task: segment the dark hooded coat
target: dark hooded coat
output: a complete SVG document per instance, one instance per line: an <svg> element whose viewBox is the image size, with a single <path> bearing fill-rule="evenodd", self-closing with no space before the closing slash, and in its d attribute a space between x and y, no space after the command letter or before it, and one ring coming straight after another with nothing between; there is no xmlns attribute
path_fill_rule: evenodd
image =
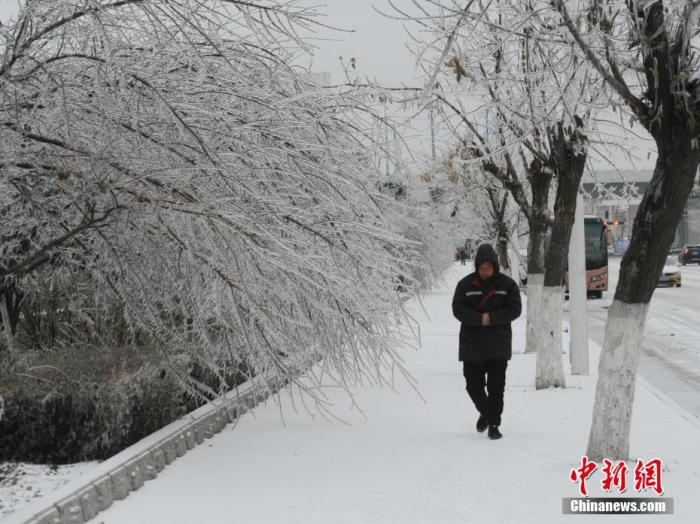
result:
<svg viewBox="0 0 700 524"><path fill-rule="evenodd" d="M522 308L520 292L514 280L500 272L497 255L492 246L488 244L482 244L478 249L475 258L475 268L485 261L490 261L494 267L494 275L487 281L482 280L477 271L468 275L457 284L452 304L453 314L461 323L459 342L459 361L478 361L488 359L510 359L512 355L512 339L511 322L521 315ZM490 313L491 325L482 326L482 313Z"/></svg>

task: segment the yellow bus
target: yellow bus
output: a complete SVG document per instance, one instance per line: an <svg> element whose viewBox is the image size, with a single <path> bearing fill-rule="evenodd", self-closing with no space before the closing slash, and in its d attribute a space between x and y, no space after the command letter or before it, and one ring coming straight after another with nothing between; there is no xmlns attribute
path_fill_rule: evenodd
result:
<svg viewBox="0 0 700 524"><path fill-rule="evenodd" d="M586 274L587 280L587 288L588 294L601 299L603 292L608 290L608 235L607 226L603 219L596 216L586 215L584 219L585 251Z"/></svg>
<svg viewBox="0 0 700 524"><path fill-rule="evenodd" d="M608 290L608 229L604 220L596 216L590 215L585 215L584 220L585 254L585 259L587 286L587 295L602 299L602 293ZM548 247L551 234L552 226L551 221L545 239L545 252ZM568 293L568 271L564 278L564 283L567 295Z"/></svg>

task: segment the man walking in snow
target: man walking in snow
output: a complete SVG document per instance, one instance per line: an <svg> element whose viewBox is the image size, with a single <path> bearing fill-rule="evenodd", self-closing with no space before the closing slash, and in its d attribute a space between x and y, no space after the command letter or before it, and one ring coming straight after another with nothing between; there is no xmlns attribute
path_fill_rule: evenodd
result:
<svg viewBox="0 0 700 524"><path fill-rule="evenodd" d="M463 373L466 380L466 389L480 415L476 425L477 431L482 432L488 428L488 438L497 439L502 437L500 429L507 364L512 355L512 339L511 322L521 315L522 308L520 292L516 283L506 275L500 273L497 254L490 244L481 244L478 249L475 258L475 272L468 275L457 284L452 304L453 314L461 323L459 342L459 360L463 362Z"/></svg>

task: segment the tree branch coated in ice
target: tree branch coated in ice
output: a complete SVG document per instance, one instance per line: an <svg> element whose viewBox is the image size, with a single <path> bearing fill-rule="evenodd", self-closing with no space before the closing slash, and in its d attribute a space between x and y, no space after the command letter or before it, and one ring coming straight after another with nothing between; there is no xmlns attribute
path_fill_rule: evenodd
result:
<svg viewBox="0 0 700 524"><path fill-rule="evenodd" d="M372 108L358 90L319 90L295 67L289 49L304 47L297 30L315 23L314 12L290 2L159 0L37 0L24 3L15 24L0 28L0 237L0 298L17 310L18 325L3 326L14 342L3 351L69 345L104 348L132 345L153 350L192 393L211 395L187 371L195 363L225 377L227 366L242 365L258 378L323 358L343 386L361 377L380 378L383 370L401 366L393 343L402 337L395 325L403 294L416 288L424 263L417 243L406 239L393 219L396 203L378 192L373 161ZM22 322L44 326L49 311L53 329L24 330Z"/></svg>

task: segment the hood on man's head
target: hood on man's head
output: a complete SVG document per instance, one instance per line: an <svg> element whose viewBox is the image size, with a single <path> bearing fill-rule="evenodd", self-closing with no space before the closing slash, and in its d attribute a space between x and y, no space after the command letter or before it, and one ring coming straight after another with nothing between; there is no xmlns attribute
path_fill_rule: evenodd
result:
<svg viewBox="0 0 700 524"><path fill-rule="evenodd" d="M474 261L475 265L475 269L478 270L480 264L486 261L488 261L492 263L494 267L495 273L500 273L500 268L497 255L493 247L489 243L484 243L479 246L476 253Z"/></svg>

